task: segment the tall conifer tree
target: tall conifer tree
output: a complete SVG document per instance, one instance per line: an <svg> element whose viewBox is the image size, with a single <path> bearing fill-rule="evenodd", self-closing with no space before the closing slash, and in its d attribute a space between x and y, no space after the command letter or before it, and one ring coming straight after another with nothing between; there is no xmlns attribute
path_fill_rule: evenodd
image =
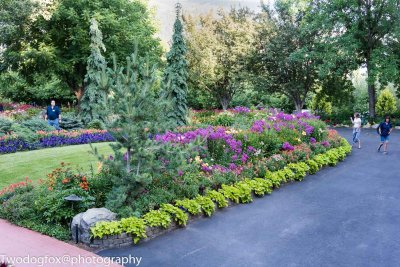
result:
<svg viewBox="0 0 400 267"><path fill-rule="evenodd" d="M187 115L188 111L187 102L187 92L188 66L186 58L186 53L187 49L183 35L183 27L181 19L181 6L178 2L176 6L176 20L174 24L174 30L172 44L171 48L167 55L167 67L164 76L164 94L172 103L172 107L168 115L169 118L179 126L185 125L187 121Z"/></svg>
<svg viewBox="0 0 400 267"><path fill-rule="evenodd" d="M100 30L96 19L92 18L91 23L90 29L91 43L90 45L91 53L87 61L87 73L84 80L86 88L85 88L80 107L81 109L81 114L84 121L86 123L96 119L100 119L103 120L102 115L102 110L104 109L105 93L99 88L98 81L99 77L99 72L106 67L106 61L103 55L102 56L102 51L107 51L103 43L103 39L101 30Z"/></svg>

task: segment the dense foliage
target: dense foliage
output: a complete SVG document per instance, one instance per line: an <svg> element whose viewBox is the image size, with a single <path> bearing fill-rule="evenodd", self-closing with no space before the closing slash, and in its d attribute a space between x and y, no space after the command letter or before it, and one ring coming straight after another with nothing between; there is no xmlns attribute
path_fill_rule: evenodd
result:
<svg viewBox="0 0 400 267"><path fill-rule="evenodd" d="M106 50L102 40L103 40L102 32L99 29L97 21L94 19L92 19L90 29L91 42L90 46L91 50L91 53L87 61L87 71L84 82L85 82L85 89L81 101L80 109L83 120L86 123L96 120L101 119L101 115L105 105L105 92L101 91L99 87L98 80L98 73L103 70L106 66L106 62L104 57L101 52Z"/></svg>
<svg viewBox="0 0 400 267"><path fill-rule="evenodd" d="M181 126L186 125L188 113L187 96L188 91L187 82L188 77L186 56L187 50L183 34L183 28L180 11L180 6L177 7L177 16L174 25L174 31L171 49L167 55L167 67L164 73L164 93L166 98L173 103L169 112L168 116L176 125Z"/></svg>
<svg viewBox="0 0 400 267"><path fill-rule="evenodd" d="M87 72L87 59L90 54L90 37L88 33L91 18L95 18L100 23L103 34L103 41L106 48L105 58L110 58L111 52L115 53L118 58L123 59L132 52L134 45L138 43L142 55L148 54L151 62L160 62L162 51L159 38L155 37L156 29L152 14L146 1L136 0L115 0L111 1L99 0L91 0L77 1L73 0L45 1L21 0L17 1L1 0L0 31L0 46L5 49L1 56L0 65L0 87L1 95L19 101L36 102L40 103L47 102L49 98L55 98L66 101L80 100L84 91L84 78Z"/></svg>

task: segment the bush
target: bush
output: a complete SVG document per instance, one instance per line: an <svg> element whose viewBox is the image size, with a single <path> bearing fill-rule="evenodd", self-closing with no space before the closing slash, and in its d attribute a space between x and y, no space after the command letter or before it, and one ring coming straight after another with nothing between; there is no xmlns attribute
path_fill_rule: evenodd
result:
<svg viewBox="0 0 400 267"><path fill-rule="evenodd" d="M41 131L50 131L54 130L54 128L48 125L48 123L44 120L36 118L34 119L32 119L25 121L22 122L21 125L29 129L34 132Z"/></svg>
<svg viewBox="0 0 400 267"><path fill-rule="evenodd" d="M323 121L317 120L307 120L307 123L311 126L315 128L309 137L311 137L315 138L317 142L320 142L325 140L327 136L327 130L326 132L327 126Z"/></svg>
<svg viewBox="0 0 400 267"><path fill-rule="evenodd" d="M38 212L43 217L43 221L50 223L57 223L67 225L76 214L83 212L90 208L94 207L94 198L90 196L88 192L80 188L74 188L63 190L49 190L42 188L36 196L35 202L35 208ZM67 202L64 198L73 194L78 196L82 198L82 201L75 203Z"/></svg>
<svg viewBox="0 0 400 267"><path fill-rule="evenodd" d="M91 129L105 130L106 128L104 124L101 120L96 119L90 122L86 125L86 128Z"/></svg>
<svg viewBox="0 0 400 267"><path fill-rule="evenodd" d="M5 118L1 118L0 116L0 134L6 134L11 132L11 130L13 123L11 120Z"/></svg>
<svg viewBox="0 0 400 267"><path fill-rule="evenodd" d="M61 114L62 118L62 120L60 124L60 127L65 130L74 130L83 128L83 123L80 117L72 113Z"/></svg>
<svg viewBox="0 0 400 267"><path fill-rule="evenodd" d="M396 99L394 95L390 90L391 89L384 89L380 94L377 101L376 106L376 110L377 114L383 116L387 114L387 115L391 115L395 113L397 109L396 106Z"/></svg>
<svg viewBox="0 0 400 267"><path fill-rule="evenodd" d="M28 128L16 123L12 125L11 130L14 134L15 134L21 139L29 143L33 143L34 142L38 139L38 135L33 131Z"/></svg>

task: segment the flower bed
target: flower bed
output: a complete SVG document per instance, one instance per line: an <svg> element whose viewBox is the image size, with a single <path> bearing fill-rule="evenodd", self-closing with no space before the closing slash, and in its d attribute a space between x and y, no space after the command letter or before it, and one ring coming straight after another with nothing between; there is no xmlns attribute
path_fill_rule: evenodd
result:
<svg viewBox="0 0 400 267"><path fill-rule="evenodd" d="M351 147L345 139L341 139L341 147L331 149L323 154L319 154L307 161L294 164L290 164L281 170L274 172L268 172L264 178L245 179L232 185L222 185L222 188L218 190L209 190L203 195L198 195L192 199L177 200L174 205L170 204L164 204L157 210L151 210L140 218L134 217L126 218L119 221L103 222L99 222L90 229L92 238L88 245L95 248L120 247L138 243L141 240L146 240L152 238L179 227L185 227L190 217L203 216L210 216L219 209L222 209L235 204L252 202L254 197L261 197L267 194L271 194L274 188L279 188L281 184L293 181L302 181L307 174L314 174L323 167L328 166L335 166L338 162L343 160L351 151Z"/></svg>
<svg viewBox="0 0 400 267"><path fill-rule="evenodd" d="M31 150L43 148L62 146L69 145L73 145L93 143L100 142L109 142L114 140L112 136L108 132L104 130L77 130L73 131L53 131L49 132L37 131L37 141L29 143L24 140L20 139L17 135L12 134L10 135L6 135L0 138L0 154L13 153L18 151Z"/></svg>
<svg viewBox="0 0 400 267"><path fill-rule="evenodd" d="M28 104L12 103L0 103L4 110L0 113L0 117L11 118L16 119L20 119L34 115L39 113L41 109Z"/></svg>
<svg viewBox="0 0 400 267"><path fill-rule="evenodd" d="M149 137L146 142L154 142L154 147L162 147L159 153L147 154L146 160L151 160L155 163L147 166L146 175L139 181L135 175L140 167L133 153L129 155L116 146L115 154L102 159L100 173L93 175L83 174L65 167L56 170L41 184L23 194L9 192L5 201L0 202L0 216L16 223L61 239L68 239L68 224L74 215L94 207L106 207L116 213L121 218L130 218L112 226L113 231L130 233L134 238L143 238L146 233L141 225L152 228L152 236L158 233L155 229L169 227L173 221L183 225L187 223L187 213L211 215L215 209L214 201L221 208L232 202L252 202L253 194L258 195L268 193L282 183L293 180L300 180L308 173L313 174L322 166L336 164L337 160L343 159L348 149L348 144L333 130L328 130L325 124L316 117L308 114L287 114L273 110L256 111L239 108L235 111L230 111L228 115L223 112L205 112L195 113L194 124L179 128L175 131L156 135L147 128L143 128L144 137ZM103 131L84 132L71 132L37 133L42 140L59 140L56 138L86 140L82 134L107 134ZM73 210L62 198L75 193L86 201L81 206L76 205ZM220 120L219 115L233 120L230 126L213 125ZM135 168L134 172L127 172L126 165ZM60 145L64 144L57 141L48 144ZM213 122L205 125L200 120ZM100 238L99 233L93 233Z"/></svg>

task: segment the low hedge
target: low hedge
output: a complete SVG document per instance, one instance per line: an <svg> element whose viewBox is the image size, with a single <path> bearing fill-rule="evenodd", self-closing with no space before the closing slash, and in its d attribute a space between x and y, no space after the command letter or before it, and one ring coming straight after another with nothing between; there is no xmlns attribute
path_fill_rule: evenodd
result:
<svg viewBox="0 0 400 267"><path fill-rule="evenodd" d="M192 199L175 200L175 205L169 204L163 204L160 209L151 211L145 214L142 218L132 217L110 222L100 222L91 228L91 238L103 238L104 236L120 234L123 232L130 233L135 244L146 237L146 226L151 227L159 227L168 228L171 224L173 220L181 226L186 226L188 219L188 214L197 215L203 213L207 216L211 216L215 212L215 203L218 208L223 208L228 206L228 201L236 203L249 203L253 201L253 195L260 197L272 193L273 188L279 188L281 184L293 181L302 181L307 174L314 174L323 167L328 166L334 166L340 161L344 160L346 156L351 152L352 148L346 140L342 139L340 147L332 149L323 154L319 154L312 158L304 162L295 163L289 164L281 170L273 172L267 172L264 178L247 179L237 182L232 185L223 185L218 191L214 190L207 191L204 196L199 195Z"/></svg>

